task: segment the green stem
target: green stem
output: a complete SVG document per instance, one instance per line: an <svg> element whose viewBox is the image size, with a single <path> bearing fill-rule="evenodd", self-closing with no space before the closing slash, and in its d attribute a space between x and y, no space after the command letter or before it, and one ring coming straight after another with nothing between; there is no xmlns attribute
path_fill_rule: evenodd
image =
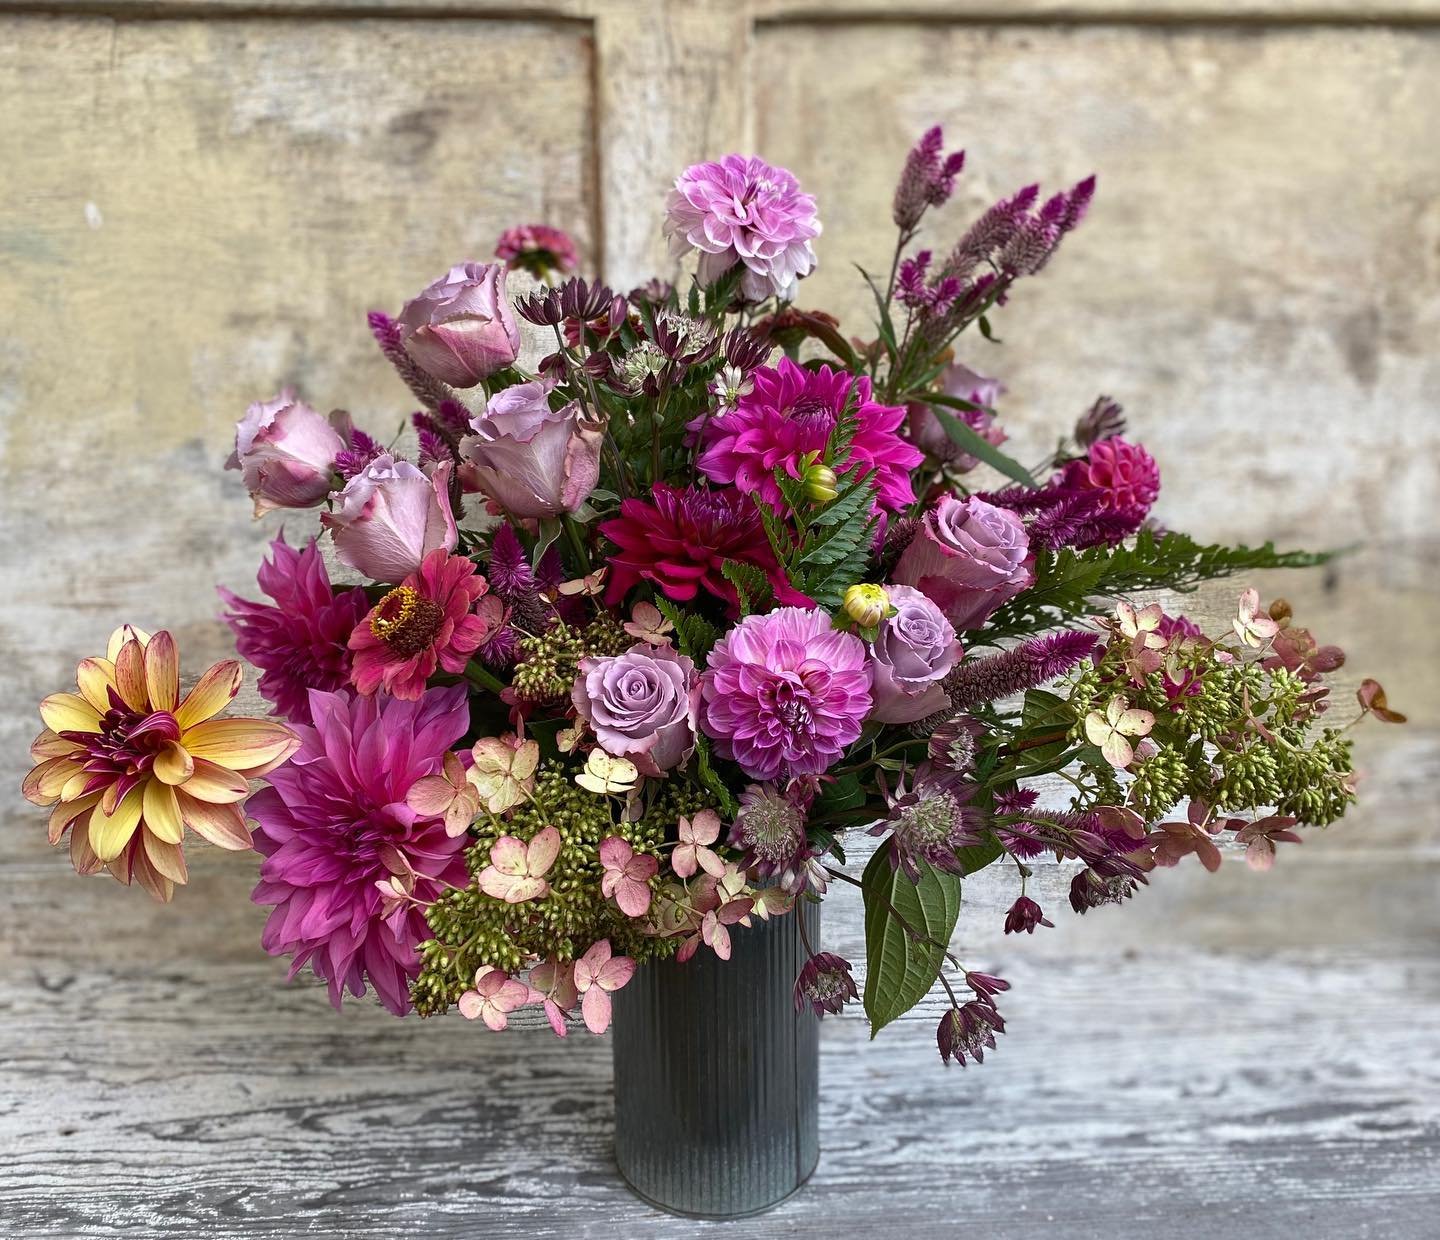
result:
<svg viewBox="0 0 1440 1240"><path fill-rule="evenodd" d="M588 550L585 544L581 526L575 519L572 514L567 513L561 516L562 526L570 546L578 559L582 575L587 575L591 570L591 562Z"/></svg>
<svg viewBox="0 0 1440 1240"><path fill-rule="evenodd" d="M466 666L464 673L465 677L472 685L498 695L504 691L507 686L497 677L473 659Z"/></svg>

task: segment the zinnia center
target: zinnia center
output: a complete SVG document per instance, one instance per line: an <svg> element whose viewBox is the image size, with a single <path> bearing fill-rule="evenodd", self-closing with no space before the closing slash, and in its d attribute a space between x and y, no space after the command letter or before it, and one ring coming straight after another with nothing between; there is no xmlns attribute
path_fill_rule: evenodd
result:
<svg viewBox="0 0 1440 1240"><path fill-rule="evenodd" d="M431 645L444 620L444 612L440 605L420 595L412 586L400 586L387 593L376 607L371 620L371 631L399 655L410 656L420 653Z"/></svg>

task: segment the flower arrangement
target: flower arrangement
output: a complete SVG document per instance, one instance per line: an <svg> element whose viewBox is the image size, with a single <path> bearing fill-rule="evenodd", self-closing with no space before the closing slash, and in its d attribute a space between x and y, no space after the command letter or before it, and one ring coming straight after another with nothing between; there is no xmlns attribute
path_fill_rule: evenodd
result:
<svg viewBox="0 0 1440 1240"><path fill-rule="evenodd" d="M940 985L951 1002L936 1034L944 1061L980 1061L1002 1031L1004 980L961 963L949 950L965 877L995 863L1012 866L1017 890L1003 929L1032 934L1052 918L1026 889L1036 857L1075 863L1069 903L1077 914L1131 897L1155 866L1220 864L1225 837L1266 870L1280 846L1339 819L1355 797L1349 728L1362 717L1403 722L1371 680L1343 722L1325 679L1345 657L1246 589L1224 634L1137 596L1249 570L1319 564L1325 555L1199 544L1152 521L1161 474L1113 401L1101 396L1034 470L1004 454L1003 385L956 358L962 334L991 338L990 322L1086 215L1094 178L1044 199L1031 185L989 207L942 256L916 245L926 215L949 199L964 161L934 128L907 155L892 205L898 238L888 279L868 279L878 313L873 338L848 339L832 316L791 305L822 231L815 202L786 170L736 155L684 170L667 200L664 229L677 262L695 261L683 287L657 279L626 294L576 276L579 252L564 232L537 224L507 231L492 263L462 262L370 330L415 400L414 447L403 453L287 391L247 409L231 456L259 513L310 508L358 585L332 582L316 537L297 549L276 537L254 602L222 590L227 620L277 719L220 718L241 683L239 663L219 663L182 697L174 639L126 625L77 669L76 690L46 697L25 796L51 809L50 842L67 837L74 869L138 882L161 901L186 881L184 833L261 856L253 901L271 909L261 946L326 980L333 1002L371 990L396 1015L458 1011L495 1029L532 1004L563 1037L576 1019L598 1034L639 963L730 953L735 934L848 883L864 893L868 963L862 995L849 962L808 942L794 1004L830 1013L859 1000L877 1030ZM845 846L878 839L862 875L848 871ZM1042 804L1042 777L1068 790Z"/></svg>

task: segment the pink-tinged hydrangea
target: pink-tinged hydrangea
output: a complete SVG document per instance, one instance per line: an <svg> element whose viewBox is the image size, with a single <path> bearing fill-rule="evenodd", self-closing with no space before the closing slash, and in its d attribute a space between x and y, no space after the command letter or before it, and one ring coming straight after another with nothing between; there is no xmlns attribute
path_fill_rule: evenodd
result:
<svg viewBox="0 0 1440 1240"><path fill-rule="evenodd" d="M870 670L864 644L856 635L835 630L826 612L789 607L742 619L712 650L702 682L702 727L722 756L734 760L751 779L823 774L859 736L871 707Z"/></svg>
<svg viewBox="0 0 1440 1240"><path fill-rule="evenodd" d="M756 302L772 296L791 298L798 280L811 273L817 260L810 242L822 232L813 196L802 192L793 174L757 158L731 154L720 160L693 165L681 174L667 199L664 229L673 257L681 259L692 250L700 252L698 279L702 285L711 285L738 263L745 267L739 288L745 297Z"/></svg>
<svg viewBox="0 0 1440 1240"><path fill-rule="evenodd" d="M261 942L269 954L292 956L291 977L306 965L329 984L330 999L337 1008L345 991L360 997L371 984L387 1009L399 1016L409 1011L409 983L419 972L418 944L432 935L419 906L433 901L448 885L463 885L468 877L463 855L467 837L448 835L443 817L420 814L406 803L414 783L441 770L445 753L463 736L470 720L464 685L429 690L417 701L314 691L309 698L313 725L296 727L302 745L291 762L268 775L269 785L249 799L248 812L255 821L254 844L264 858L252 901L273 906ZM414 900L387 902L379 884L404 875Z"/></svg>
<svg viewBox="0 0 1440 1240"><path fill-rule="evenodd" d="M463 673L472 653L501 626L505 608L497 596L487 594L488 586L471 559L438 548L427 555L417 572L383 596L354 628L347 644L354 655L352 681L358 692L368 695L383 690L399 698L418 699L428 678L440 670L456 675Z"/></svg>
<svg viewBox="0 0 1440 1240"><path fill-rule="evenodd" d="M922 452L903 438L899 430L907 415L904 407L883 405L873 401L870 380L824 366L809 370L784 357L775 368L764 367L752 373L753 389L739 399L737 405L704 423L698 469L715 482L735 485L742 493L757 494L778 511L784 502L773 474L780 467L792 478L801 479L810 460L823 452L850 395L852 383L858 384L856 412L859 422L843 474L859 470L874 475L879 506L896 512L915 502L909 471L924 460Z"/></svg>
<svg viewBox="0 0 1440 1240"><path fill-rule="evenodd" d="M1105 509L1137 520L1143 520L1158 496L1160 485L1159 468L1151 455L1140 445L1131 443L1117 435L1091 444L1087 457L1068 463L1061 478L1061 487L1100 492Z"/></svg>
<svg viewBox="0 0 1440 1240"><path fill-rule="evenodd" d="M228 609L223 617L234 633L238 653L260 671L258 690L282 717L298 723L310 723L308 690L314 688L329 692L348 685L352 660L346 641L369 607L362 588L335 591L314 538L301 550L292 549L281 537L271 543L270 555L257 573L259 588L274 601L274 605L243 599L225 588L218 590Z"/></svg>

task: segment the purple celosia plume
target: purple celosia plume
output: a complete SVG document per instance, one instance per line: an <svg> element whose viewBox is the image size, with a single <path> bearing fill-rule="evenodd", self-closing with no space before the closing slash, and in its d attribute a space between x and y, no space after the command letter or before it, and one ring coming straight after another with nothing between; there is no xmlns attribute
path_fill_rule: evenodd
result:
<svg viewBox="0 0 1440 1240"><path fill-rule="evenodd" d="M404 347L402 330L399 324L382 311L372 311L366 316L371 332L382 352L411 391L427 408L436 409L444 402L453 400L453 395L448 387L424 371L413 361Z"/></svg>
<svg viewBox="0 0 1440 1240"><path fill-rule="evenodd" d="M267 775L269 786L251 797L246 811L256 820L255 846L264 858L252 901L273 906L261 942L270 955L291 955L291 977L307 964L329 984L331 1002L338 1007L344 992L363 996L368 981L387 1009L398 1016L410 1011L409 981L419 973L418 944L431 935L419 905L432 901L450 885L467 881L463 852L468 837L448 835L443 818L422 816L407 804L407 795L418 780L441 770L444 755L464 734L470 722L466 690L462 685L428 690L416 701L312 691L309 704L314 726L297 727L302 743L292 761ZM378 882L404 878L416 900L387 909Z"/></svg>
<svg viewBox="0 0 1440 1240"><path fill-rule="evenodd" d="M346 646L351 633L371 606L361 588L334 591L314 538L298 551L284 542L283 535L271 543L270 555L257 572L258 585L275 604L247 600L222 587L218 591L228 608L223 617L233 631L238 653L259 670L258 689L280 715L297 724L310 722L308 689L335 691L348 685L353 658Z"/></svg>
<svg viewBox="0 0 1440 1240"><path fill-rule="evenodd" d="M903 167L892 204L892 217L904 234L913 231L928 207L943 205L953 193L955 179L964 168L965 154L963 150L945 154L942 128L937 125L927 130L911 149Z"/></svg>
<svg viewBox="0 0 1440 1240"><path fill-rule="evenodd" d="M973 656L961 662L944 680L943 685L955 711L962 711L1040 686L1061 676L1090 655L1099 642L1095 634L1071 630L1065 630L1026 640L1006 652L985 656Z"/></svg>

